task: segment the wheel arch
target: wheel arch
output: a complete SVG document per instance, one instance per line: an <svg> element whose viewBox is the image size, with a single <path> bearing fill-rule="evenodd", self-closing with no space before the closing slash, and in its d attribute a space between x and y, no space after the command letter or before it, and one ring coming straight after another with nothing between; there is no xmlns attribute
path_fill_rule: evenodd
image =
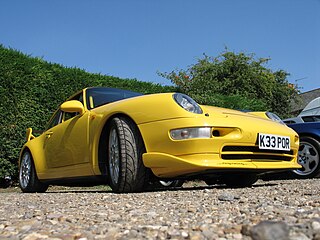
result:
<svg viewBox="0 0 320 240"><path fill-rule="evenodd" d="M18 164L19 169L20 167L22 157L24 154L24 153L28 151L31 155L32 159L33 157L31 150L28 148L30 147L24 146L21 150L19 155Z"/></svg>
<svg viewBox="0 0 320 240"><path fill-rule="evenodd" d="M98 160L98 166L101 173L101 175L107 175L107 151L105 151L107 142L106 142L112 119L116 118L117 117L125 118L131 121L135 125L140 136L142 140L143 145L146 146L144 140L143 136L138 126L134 120L129 116L126 114L122 113L118 113L108 117L108 118L105 122L100 135L98 145L97 154L98 152L98 157L97 162Z"/></svg>
<svg viewBox="0 0 320 240"><path fill-rule="evenodd" d="M318 141L320 145L320 136L316 134L312 133L300 133L299 136L299 138L305 137L309 137L313 138L317 141Z"/></svg>
<svg viewBox="0 0 320 240"><path fill-rule="evenodd" d="M45 161L43 161L44 157L44 155L42 155L41 151L37 151L37 146L33 146L28 143L30 142L27 142L23 147L20 152L18 163L19 170L20 168L20 164L22 157L25 152L29 152L32 158L32 161L34 165L36 172L36 173L40 180L41 178L41 173L43 173L45 172L47 167ZM36 155L35 153L36 151ZM41 160L42 158L42 162Z"/></svg>
<svg viewBox="0 0 320 240"><path fill-rule="evenodd" d="M38 172L40 168L40 167L37 161L35 161L34 155L31 150L28 146L24 146L20 152L19 160L18 162L19 172L20 170L20 166L23 155L27 152L29 152L30 155L32 159L31 160L34 166L36 171L36 175L38 176Z"/></svg>

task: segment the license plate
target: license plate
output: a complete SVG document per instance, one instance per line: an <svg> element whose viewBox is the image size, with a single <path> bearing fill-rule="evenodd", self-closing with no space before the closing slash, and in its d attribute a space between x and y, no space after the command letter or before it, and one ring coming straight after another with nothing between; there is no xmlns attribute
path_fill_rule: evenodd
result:
<svg viewBox="0 0 320 240"><path fill-rule="evenodd" d="M266 149L279 150L290 151L290 137L286 136L275 135L271 134L267 134L259 133L258 135L258 139L259 149Z"/></svg>

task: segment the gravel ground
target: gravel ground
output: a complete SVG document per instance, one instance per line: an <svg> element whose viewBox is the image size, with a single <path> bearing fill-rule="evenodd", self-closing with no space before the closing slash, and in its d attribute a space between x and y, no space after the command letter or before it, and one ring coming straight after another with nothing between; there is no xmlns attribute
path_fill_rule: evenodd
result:
<svg viewBox="0 0 320 240"><path fill-rule="evenodd" d="M206 186L201 182L189 182L180 189L129 194L115 194L104 188L49 188L48 192L43 194L22 194L18 188L0 190L0 239L104 239L236 239L320 239L320 179L310 179L308 180L281 180L265 181L259 180L252 188L231 189L220 186Z"/></svg>

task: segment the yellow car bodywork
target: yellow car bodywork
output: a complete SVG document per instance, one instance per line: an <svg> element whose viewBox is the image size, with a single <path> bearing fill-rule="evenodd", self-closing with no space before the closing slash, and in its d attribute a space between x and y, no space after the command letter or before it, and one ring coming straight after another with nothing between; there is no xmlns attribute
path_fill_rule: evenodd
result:
<svg viewBox="0 0 320 240"><path fill-rule="evenodd" d="M110 103L94 108L93 99L88 98L86 88L76 95L81 97L82 103L72 97L59 108L50 121L48 127L40 136L36 137L32 134L32 129L27 129L27 141L21 150L20 161L26 151L31 153L37 176L40 181L44 180L91 176L97 176L106 174L101 167L107 160L105 155L101 154L101 139L108 137L105 133L110 120L118 116L132 120L137 127L143 140L145 151L142 156L144 166L151 169L152 173L159 178L168 178L172 179L180 177L200 176L206 174L234 171L262 173L283 170L301 168L297 161L297 155L299 144L298 135L291 129L283 125L261 117L237 111L209 106L201 106L203 114L197 114L187 111L178 105L173 98L173 93L164 93L139 96ZM257 133L281 135L290 137L290 152L273 151L260 151L257 146ZM171 129L209 127L211 132L217 132L217 136L213 134L208 138L201 138L178 140L174 140L170 134ZM68 113L74 113L78 113L68 118ZM56 122L58 112L61 119Z"/></svg>

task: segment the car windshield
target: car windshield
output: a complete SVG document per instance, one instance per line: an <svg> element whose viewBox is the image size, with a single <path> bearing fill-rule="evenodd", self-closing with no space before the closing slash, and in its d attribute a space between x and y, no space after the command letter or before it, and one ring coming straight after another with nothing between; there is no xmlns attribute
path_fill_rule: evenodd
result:
<svg viewBox="0 0 320 240"><path fill-rule="evenodd" d="M143 94L126 90L112 88L108 88L100 87L98 88L90 88L86 90L86 93L87 107L89 110L97 107L102 105L114 102L125 99L143 95Z"/></svg>

